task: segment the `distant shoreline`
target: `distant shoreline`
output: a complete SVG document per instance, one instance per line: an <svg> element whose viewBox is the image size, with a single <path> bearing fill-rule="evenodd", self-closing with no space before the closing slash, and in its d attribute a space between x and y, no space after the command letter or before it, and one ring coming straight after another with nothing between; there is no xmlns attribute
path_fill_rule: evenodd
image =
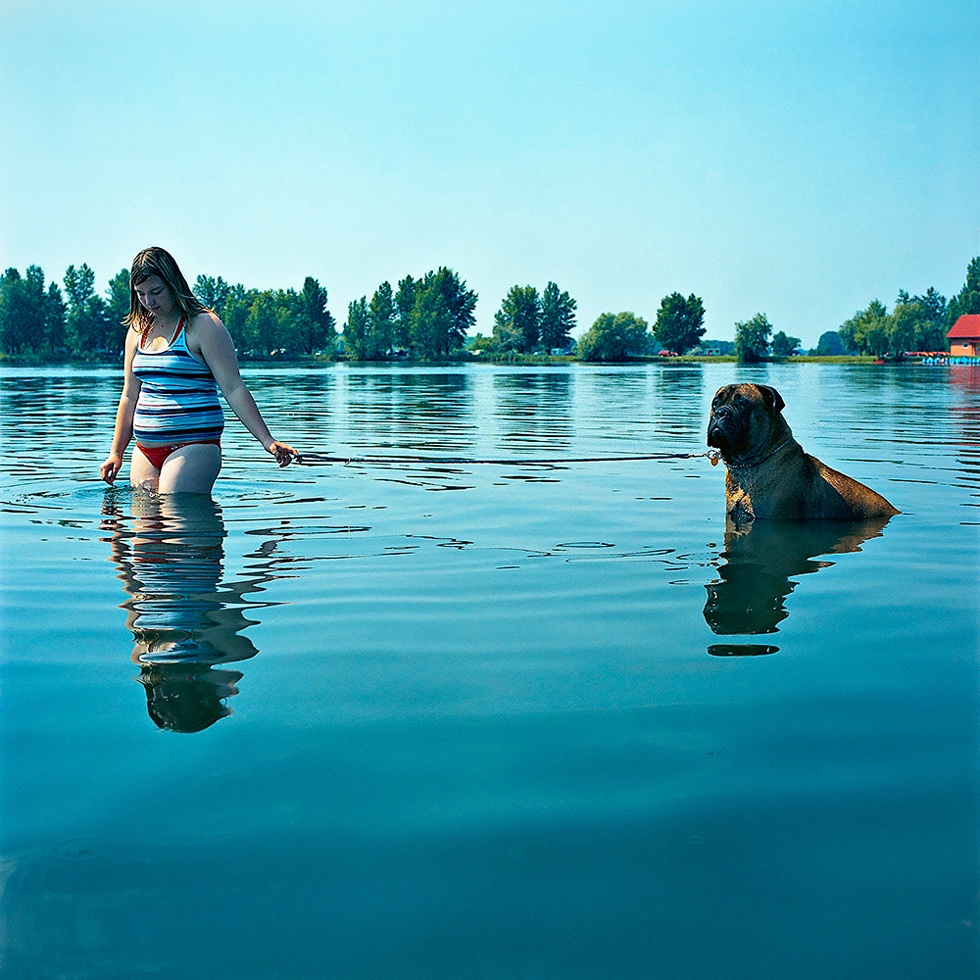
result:
<svg viewBox="0 0 980 980"><path fill-rule="evenodd" d="M288 357L266 356L240 356L239 361L243 367L329 367L339 364L374 366L408 366L425 367L483 363L516 367L562 366L569 364L592 365L606 367L629 367L644 364L660 364L666 367L678 365L704 363L739 363L735 355L680 355L667 358L653 355L641 356L624 361L587 361L571 356L549 355L509 355L503 356L463 354L459 356L436 360L393 358L377 360L352 360L342 357L320 357L309 355ZM84 358L0 355L0 366L27 367L57 366L88 367L122 367L122 354L115 357ZM872 355L835 356L799 355L788 357L766 357L754 364L807 364L880 365L884 362ZM886 364L906 364L919 363L919 359L910 358L899 361L885 361Z"/></svg>

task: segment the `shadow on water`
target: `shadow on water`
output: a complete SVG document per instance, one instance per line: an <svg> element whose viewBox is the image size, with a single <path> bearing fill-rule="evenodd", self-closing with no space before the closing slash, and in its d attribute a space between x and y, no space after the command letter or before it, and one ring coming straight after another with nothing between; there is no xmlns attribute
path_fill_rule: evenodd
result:
<svg viewBox="0 0 980 980"><path fill-rule="evenodd" d="M831 561L818 560L820 556L858 552L867 540L880 536L889 518L850 522L760 521L739 525L729 519L726 523L724 549L718 556L725 561L718 566L719 578L705 586L709 596L704 608L704 618L717 635L757 635L778 632L778 624L788 616L783 602L798 584L790 577L813 573L835 564ZM718 656L742 656L776 653L779 647L753 644L719 644L707 648L710 654Z"/></svg>
<svg viewBox="0 0 980 980"><path fill-rule="evenodd" d="M277 540L267 540L246 559L255 559L247 575L236 581L222 581L226 532L220 506L206 495L159 496L137 492L131 495L131 515L123 514L117 491L106 492L101 525L128 599L119 606L127 611L126 624L135 639L131 660L140 666L139 683L145 687L149 715L160 728L185 733L201 731L232 712L225 701L238 693L237 684L244 674L220 665L245 661L259 652L242 631L258 622L243 613L278 603L258 602L245 596L263 592L263 585L275 577Z"/></svg>

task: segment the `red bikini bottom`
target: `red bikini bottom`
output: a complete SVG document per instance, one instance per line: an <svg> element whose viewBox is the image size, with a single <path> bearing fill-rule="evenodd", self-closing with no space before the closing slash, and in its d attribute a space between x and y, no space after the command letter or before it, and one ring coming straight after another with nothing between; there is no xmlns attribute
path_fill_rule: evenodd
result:
<svg viewBox="0 0 980 980"><path fill-rule="evenodd" d="M201 440L163 446L147 447L137 443L136 446L157 470L161 469L164 462L169 456L177 450L189 445L216 445L220 447L220 440Z"/></svg>

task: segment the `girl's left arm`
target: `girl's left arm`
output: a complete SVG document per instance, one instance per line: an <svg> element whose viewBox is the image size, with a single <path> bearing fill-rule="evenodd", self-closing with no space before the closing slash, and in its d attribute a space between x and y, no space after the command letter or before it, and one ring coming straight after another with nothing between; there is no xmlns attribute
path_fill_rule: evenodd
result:
<svg viewBox="0 0 980 980"><path fill-rule="evenodd" d="M287 465L295 451L286 444L275 439L270 432L250 392L241 376L233 343L229 333L220 320L213 314L206 312L196 316L192 321L188 341L191 351L208 365L225 399L236 415L267 452L276 457L281 466Z"/></svg>
<svg viewBox="0 0 980 980"><path fill-rule="evenodd" d="M124 359L124 382L123 389L118 405L111 449L105 461L100 468L100 473L103 480L112 486L120 471L126 449L133 435L133 422L141 385L133 372L133 361L139 342L139 334L131 327L126 333Z"/></svg>

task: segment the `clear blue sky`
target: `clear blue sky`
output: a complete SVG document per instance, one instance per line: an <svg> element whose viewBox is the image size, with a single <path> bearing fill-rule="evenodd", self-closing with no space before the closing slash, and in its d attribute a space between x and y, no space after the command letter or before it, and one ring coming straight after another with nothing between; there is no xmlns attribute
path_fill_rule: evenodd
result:
<svg viewBox="0 0 980 980"><path fill-rule="evenodd" d="M980 8L977 0L745 0L621 0L546 2L536 0L237 2L202 0L137 4L112 0L0 0L0 267L37 265L59 282L67 265L89 262L99 289L146 244L172 250L190 280L202 272L258 288L298 287L309 274L328 288L332 313L343 324L348 303L381 284L448 264L479 293L478 329L490 333L494 313L511 285L557 283L579 301L579 334L602 312L631 310L653 322L661 298L674 290L704 298L708 337L732 338L735 322L763 311L774 326L811 344L877 297L891 308L898 290L957 292L980 245Z"/></svg>

